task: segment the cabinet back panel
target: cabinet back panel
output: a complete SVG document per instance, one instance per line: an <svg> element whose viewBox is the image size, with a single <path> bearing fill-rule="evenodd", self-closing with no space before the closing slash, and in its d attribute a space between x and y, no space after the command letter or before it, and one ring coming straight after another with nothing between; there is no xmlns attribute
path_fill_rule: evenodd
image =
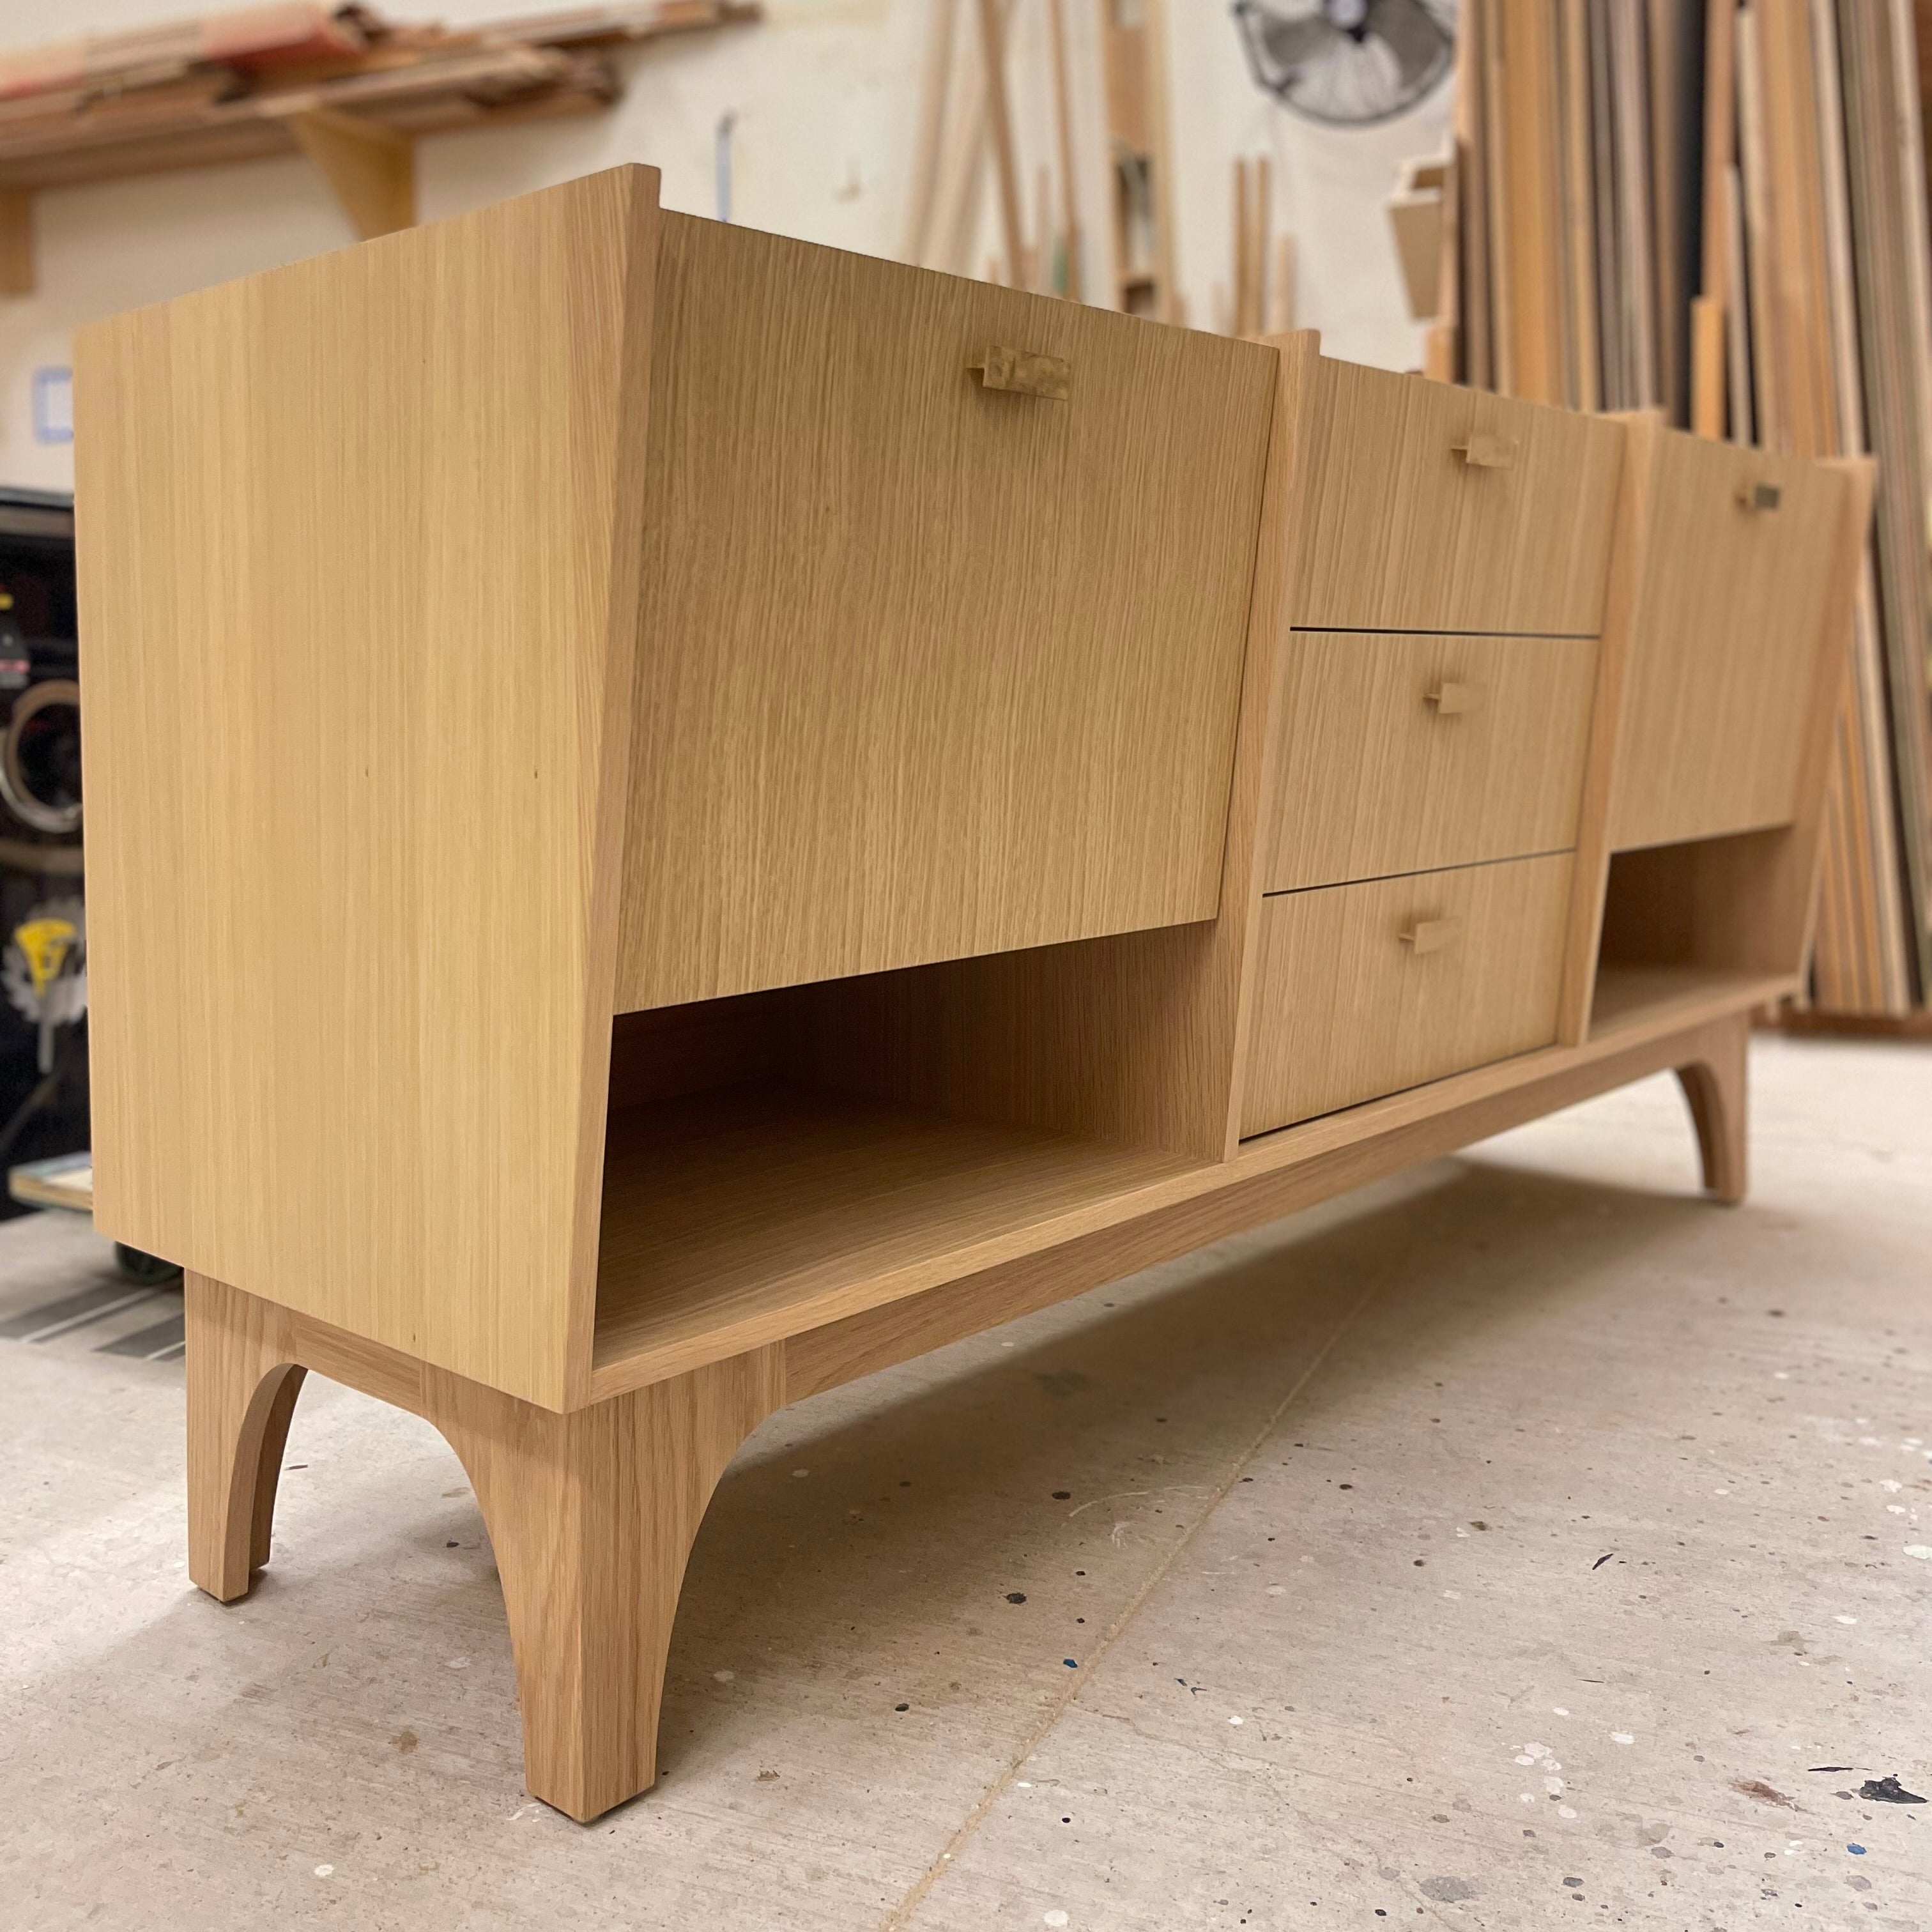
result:
<svg viewBox="0 0 1932 1932"><path fill-rule="evenodd" d="M617 992L620 1011L1211 917L1217 908L1232 748L1276 364L1274 351L692 218L666 215L657 286L640 632ZM1048 354L1071 364L1066 399L986 388L968 364L992 345Z"/></svg>

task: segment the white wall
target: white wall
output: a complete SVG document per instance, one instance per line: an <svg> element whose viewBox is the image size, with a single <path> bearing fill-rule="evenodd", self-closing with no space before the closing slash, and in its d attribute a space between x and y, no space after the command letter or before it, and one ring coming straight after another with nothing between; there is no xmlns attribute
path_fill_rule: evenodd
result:
<svg viewBox="0 0 1932 1932"><path fill-rule="evenodd" d="M1294 238L1298 326L1320 329L1327 353L1398 370L1420 366L1424 326L1411 322L1384 206L1402 160L1438 151L1448 141L1451 102L1446 85L1399 120L1355 129L1322 126L1292 113L1254 84L1223 0L1170 0L1180 278L1192 326L1215 327L1214 290L1232 284L1232 157L1271 155L1276 230Z"/></svg>
<svg viewBox="0 0 1932 1932"><path fill-rule="evenodd" d="M425 140L417 151L419 213L433 219L624 160L650 161L663 170L665 205L705 215L715 212L714 130L721 114L736 112L734 218L754 226L866 253L898 254L928 0L766 0L764 24L660 42L634 57L625 99L607 115ZM1400 368L1420 360L1419 331L1407 320L1382 205L1398 160L1437 146L1448 116L1444 94L1386 128L1338 133L1295 120L1252 86L1223 0L1170 0L1180 272L1191 322L1213 326L1216 287L1230 280L1229 161L1238 152L1274 154L1278 224L1296 233L1301 325L1321 328L1330 352ZM68 363L71 331L82 322L350 242L349 225L307 163L292 158L51 192L39 198L38 289L32 297L0 301L0 482L70 488L71 447L36 441L31 407L34 370ZM56 10L0 6L0 46L183 16L196 0L66 0ZM1096 0L1066 0L1076 54L1075 114L1085 225L1100 230L1106 193L1094 26ZM1016 0L1016 112L1030 221L1034 166L1051 155L1040 0ZM392 0L387 14L461 22L500 16L539 0ZM986 253L997 248L991 194L982 197Z"/></svg>

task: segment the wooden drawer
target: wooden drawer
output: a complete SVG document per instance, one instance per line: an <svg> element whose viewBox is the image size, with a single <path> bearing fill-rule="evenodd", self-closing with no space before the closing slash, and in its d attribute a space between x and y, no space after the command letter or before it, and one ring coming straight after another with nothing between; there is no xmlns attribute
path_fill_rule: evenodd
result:
<svg viewBox="0 0 1932 1932"><path fill-rule="evenodd" d="M1236 715L1278 357L1272 350L668 213L657 266L643 549L641 637L634 690L616 997L620 1011L1208 918L1217 911ZM1064 398L986 386L968 366L994 344L1045 353L1070 366Z"/></svg>
<svg viewBox="0 0 1932 1932"><path fill-rule="evenodd" d="M1774 456L1673 432L1653 431L1642 584L1631 636L1611 824L1612 845L1630 848L1767 827L1791 820L1814 685L1850 482L1846 474L1799 458ZM1775 508L1748 507L1760 485L1777 493Z"/></svg>
<svg viewBox="0 0 1932 1932"><path fill-rule="evenodd" d="M1408 634L1305 632L1288 644L1274 794L1274 843L1265 890L1280 891L1567 849L1574 844L1599 648L1594 639L1460 638Z"/></svg>
<svg viewBox="0 0 1932 1932"><path fill-rule="evenodd" d="M1241 1132L1261 1133L1554 1042L1564 929L1572 868L1570 855L1558 854L1281 895L1264 902Z"/></svg>
<svg viewBox="0 0 1932 1932"><path fill-rule="evenodd" d="M1315 497L1298 572L1292 622L1305 628L1592 634L1600 630L1624 430L1612 422L1324 358L1320 362L1312 415L1310 466Z"/></svg>

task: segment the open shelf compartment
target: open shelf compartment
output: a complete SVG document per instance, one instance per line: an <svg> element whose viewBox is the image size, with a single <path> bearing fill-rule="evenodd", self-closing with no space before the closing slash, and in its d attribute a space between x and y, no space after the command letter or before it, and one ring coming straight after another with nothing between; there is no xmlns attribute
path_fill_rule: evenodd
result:
<svg viewBox="0 0 1932 1932"><path fill-rule="evenodd" d="M1707 1014L1777 1000L1798 985L1804 946L1803 891L1796 878L1795 833L1787 826L1618 852L1610 859L1591 1021L1592 1039L1668 1021L1689 1024Z"/></svg>
<svg viewBox="0 0 1932 1932"><path fill-rule="evenodd" d="M1134 1196L1202 1164L1170 1151L1082 1136L1032 1122L953 1112L891 1090L904 1082L902 1031L865 1023L883 1011L896 974L620 1016L616 1025L604 1178L592 1373L594 1397L893 1300L1075 1234L1126 1212Z"/></svg>

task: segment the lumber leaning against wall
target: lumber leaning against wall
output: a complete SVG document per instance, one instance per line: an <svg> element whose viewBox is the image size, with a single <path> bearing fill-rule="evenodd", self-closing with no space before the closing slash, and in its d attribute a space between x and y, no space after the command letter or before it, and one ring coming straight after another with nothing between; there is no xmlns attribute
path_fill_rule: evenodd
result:
<svg viewBox="0 0 1932 1932"><path fill-rule="evenodd" d="M1580 407L1652 408L1700 433L1802 455L1878 458L1877 513L1858 594L1852 658L1838 725L1809 1000L1819 1012L1924 1024L1932 996L1932 673L1925 554L1932 470L1932 302L1920 82L1928 1L1861 0L1712 0L1702 8L1468 0L1458 50L1455 218L1444 224L1459 258L1442 279L1460 296L1450 339L1458 380Z"/></svg>

